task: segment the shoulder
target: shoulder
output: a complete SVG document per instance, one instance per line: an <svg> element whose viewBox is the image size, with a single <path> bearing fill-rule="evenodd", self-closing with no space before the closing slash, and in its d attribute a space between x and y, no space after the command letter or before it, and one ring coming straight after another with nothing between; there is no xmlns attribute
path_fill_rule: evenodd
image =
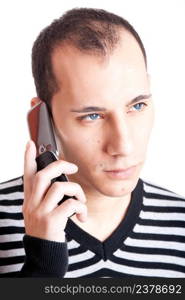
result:
<svg viewBox="0 0 185 300"><path fill-rule="evenodd" d="M17 229L19 227L23 227L22 205L24 200L23 183L23 176L21 176L1 183L0 184L0 235L5 233L9 234L14 233L18 233L17 230L13 229L14 225ZM4 240L1 238L0 243Z"/></svg>
<svg viewBox="0 0 185 300"><path fill-rule="evenodd" d="M19 176L21 177L14 178L10 180L3 182L0 183L0 201L5 200L3 199L11 200L24 197L23 196L23 176Z"/></svg>
<svg viewBox="0 0 185 300"><path fill-rule="evenodd" d="M185 197L160 185L144 180L142 180L143 182L143 187L144 197L148 198L166 200L179 202L179 205L181 202L183 207L185 204Z"/></svg>
<svg viewBox="0 0 185 300"><path fill-rule="evenodd" d="M146 180L142 180L143 182L143 187L145 192L147 193L161 195L165 195L171 197L169 196L176 198L184 199L185 201L185 197L176 193L173 191L166 188L162 186L151 182Z"/></svg>
<svg viewBox="0 0 185 300"><path fill-rule="evenodd" d="M11 188L15 186L15 187L18 186L23 185L23 176L20 176L15 178L2 182L0 182L0 192L9 188Z"/></svg>

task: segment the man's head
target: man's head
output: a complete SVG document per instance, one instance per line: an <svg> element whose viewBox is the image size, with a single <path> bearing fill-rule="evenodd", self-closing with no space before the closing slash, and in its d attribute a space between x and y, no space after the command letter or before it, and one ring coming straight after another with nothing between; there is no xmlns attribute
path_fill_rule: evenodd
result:
<svg viewBox="0 0 185 300"><path fill-rule="evenodd" d="M117 44L120 38L119 33L120 29L125 29L131 33L138 42L143 53L146 65L147 63L145 50L142 42L139 36L133 27L123 18L103 10L83 8L81 9L74 9L67 12L60 18L55 20L39 34L33 46L32 53L32 70L38 97L49 104L55 92L60 88L53 70L51 61L53 52L56 47L63 44L70 44L84 53L104 57L113 51Z"/></svg>
<svg viewBox="0 0 185 300"><path fill-rule="evenodd" d="M33 47L33 73L39 98L49 104L57 132L62 146L63 158L78 165L79 169L78 173L69 178L78 182L86 192L96 195L101 194L109 196L122 196L132 192L138 180L140 171L145 159L148 141L153 121L153 108L150 93L149 82L146 67L146 54L140 38L128 22L119 17L101 10L81 9L70 11L61 18L53 23L40 34ZM124 172L119 170L131 168Z"/></svg>

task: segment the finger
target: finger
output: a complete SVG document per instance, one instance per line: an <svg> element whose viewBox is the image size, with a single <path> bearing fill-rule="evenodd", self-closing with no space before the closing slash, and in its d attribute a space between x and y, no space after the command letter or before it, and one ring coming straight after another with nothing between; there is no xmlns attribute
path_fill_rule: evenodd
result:
<svg viewBox="0 0 185 300"><path fill-rule="evenodd" d="M86 222L87 220L87 213L76 213L76 215L77 219L81 222Z"/></svg>
<svg viewBox="0 0 185 300"><path fill-rule="evenodd" d="M24 158L24 177L23 175L24 183L24 188L25 202L31 195L31 194L33 183L33 179L36 172L37 168L35 160L36 154L36 148L34 142L31 140L27 142Z"/></svg>
<svg viewBox="0 0 185 300"><path fill-rule="evenodd" d="M75 213L76 213L79 220L79 221L84 222L87 220L87 206L83 203L77 200L70 198L61 204L61 205L54 209L50 215L50 216L54 218L55 222L59 222L60 220L64 220L64 221L69 217Z"/></svg>
<svg viewBox="0 0 185 300"><path fill-rule="evenodd" d="M64 196L65 195L71 196L75 196L77 200L76 201L78 200L83 203L87 202L86 201L86 197L80 185L76 183L72 182L56 182L54 183L53 183L47 192L44 199L43 200L40 205L39 209L45 213L48 213L57 207L58 203Z"/></svg>
<svg viewBox="0 0 185 300"><path fill-rule="evenodd" d="M33 185L32 193L30 201L32 205L33 208L39 205L42 201L48 190L51 185L51 180L59 176L63 173L64 174L72 174L76 172L77 172L78 168L77 166L73 164L66 161L59 160L49 164L48 166L36 173L34 180Z"/></svg>

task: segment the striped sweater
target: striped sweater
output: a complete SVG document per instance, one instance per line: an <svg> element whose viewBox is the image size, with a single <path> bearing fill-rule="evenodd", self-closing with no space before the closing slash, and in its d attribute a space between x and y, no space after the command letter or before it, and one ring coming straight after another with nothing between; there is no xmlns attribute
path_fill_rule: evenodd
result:
<svg viewBox="0 0 185 300"><path fill-rule="evenodd" d="M63 264L67 266L62 277L70 278L85 277L130 277L134 276L145 277L185 278L185 198L165 189L139 179L138 183L135 189L132 193L131 201L126 216L120 224L110 236L103 243L83 230L79 227L69 218L66 228L66 243L56 243L64 245L58 247L51 241L49 247L46 240L43 248L43 240L29 237L24 234L24 225L22 213L22 205L24 197L23 188L23 177L20 177L0 184L0 277L15 277L20 275L25 258L25 249L28 254L27 261L28 265L33 269L32 258L28 253L33 253L33 246L35 241L36 245L36 262L40 259L41 265L45 255L45 264L47 264L47 255L54 271L57 264L57 268L63 268ZM23 271L22 276L34 276L33 274L42 274L36 271L31 274ZM23 236L25 241L23 247ZM27 268L24 264L23 270ZM58 274L52 273L54 275L58 276ZM38 250L42 247L42 251Z"/></svg>

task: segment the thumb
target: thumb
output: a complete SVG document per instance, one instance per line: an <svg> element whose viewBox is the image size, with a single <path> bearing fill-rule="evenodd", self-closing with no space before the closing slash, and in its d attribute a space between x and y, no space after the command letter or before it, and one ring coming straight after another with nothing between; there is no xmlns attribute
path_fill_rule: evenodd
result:
<svg viewBox="0 0 185 300"><path fill-rule="evenodd" d="M26 199L30 197L32 189L33 182L34 176L37 171L37 165L35 160L36 156L36 148L35 143L31 140L27 142L24 158L24 191L25 197Z"/></svg>

